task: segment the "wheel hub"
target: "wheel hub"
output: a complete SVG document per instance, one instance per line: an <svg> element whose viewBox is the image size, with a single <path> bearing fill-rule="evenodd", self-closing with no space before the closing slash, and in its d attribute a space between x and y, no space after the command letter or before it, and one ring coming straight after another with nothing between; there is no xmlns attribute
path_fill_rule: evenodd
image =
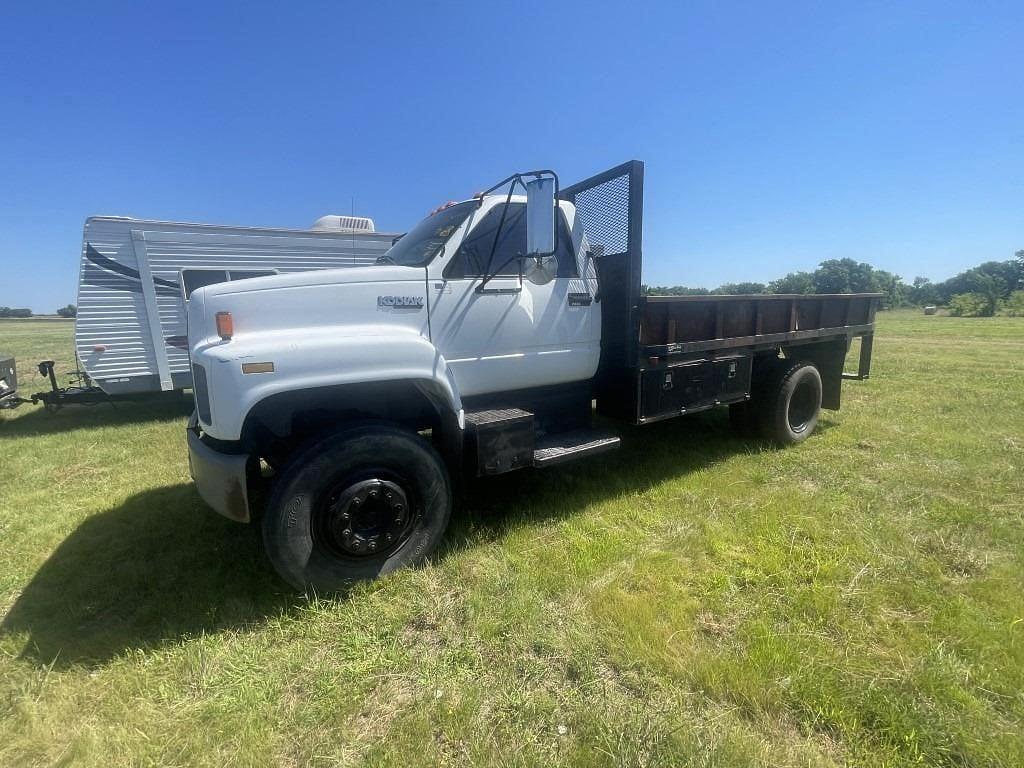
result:
<svg viewBox="0 0 1024 768"><path fill-rule="evenodd" d="M379 556L395 549L405 540L412 517L408 499L402 488L395 482L374 478L370 478L350 485L335 496L328 505L324 534L331 547L347 557L364 557Z"/></svg>
<svg viewBox="0 0 1024 768"><path fill-rule="evenodd" d="M817 405L814 386L808 382L804 381L799 384L793 393L789 404L787 417L790 427L794 432L799 433L805 430L809 421L813 418L817 411Z"/></svg>

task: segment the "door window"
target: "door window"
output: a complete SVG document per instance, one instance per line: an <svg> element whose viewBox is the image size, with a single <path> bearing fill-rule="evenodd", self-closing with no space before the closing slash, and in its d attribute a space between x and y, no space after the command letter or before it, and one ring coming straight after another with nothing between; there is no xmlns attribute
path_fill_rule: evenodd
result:
<svg viewBox="0 0 1024 768"><path fill-rule="evenodd" d="M501 221L504 204L493 207L463 241L444 273L447 279L468 278L494 274L502 276L518 276L520 267L518 257L526 252L526 203L510 203L505 218ZM556 256L558 268L556 277L576 277L578 272L571 239L563 217L558 215L559 232Z"/></svg>

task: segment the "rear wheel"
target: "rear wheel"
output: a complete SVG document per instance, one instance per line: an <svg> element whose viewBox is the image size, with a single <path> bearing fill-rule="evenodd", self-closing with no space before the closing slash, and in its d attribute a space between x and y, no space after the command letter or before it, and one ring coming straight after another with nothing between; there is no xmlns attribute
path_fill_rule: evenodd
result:
<svg viewBox="0 0 1024 768"><path fill-rule="evenodd" d="M385 425L368 425L319 438L289 461L275 481L275 488L262 520L263 537L268 556L278 573L294 587L324 593L335 591L354 581L370 579L423 561L439 545L450 516L452 501L448 473L439 455L430 444L414 433Z"/></svg>
<svg viewBox="0 0 1024 768"><path fill-rule="evenodd" d="M762 436L781 445L792 445L807 439L816 427L820 412L822 393L822 384L820 374L815 366L809 363L797 361L788 362L772 372L766 381L757 405L759 413Z"/></svg>

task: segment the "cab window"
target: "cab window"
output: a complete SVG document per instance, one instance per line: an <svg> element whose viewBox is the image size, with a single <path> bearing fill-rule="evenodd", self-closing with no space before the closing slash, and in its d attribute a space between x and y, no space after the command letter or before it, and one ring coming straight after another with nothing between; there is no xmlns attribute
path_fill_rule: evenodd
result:
<svg viewBox="0 0 1024 768"><path fill-rule="evenodd" d="M470 278L493 274L504 276L518 276L520 267L518 257L526 252L526 203L510 203L504 221L498 230L505 204L497 205L484 216L463 241L443 274L447 279ZM576 277L578 272L571 239L563 216L558 216L559 235L556 256L558 268L556 277Z"/></svg>

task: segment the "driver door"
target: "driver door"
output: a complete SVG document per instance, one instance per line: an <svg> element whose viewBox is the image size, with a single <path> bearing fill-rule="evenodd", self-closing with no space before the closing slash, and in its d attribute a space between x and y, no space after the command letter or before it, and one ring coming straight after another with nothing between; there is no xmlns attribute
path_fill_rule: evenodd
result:
<svg viewBox="0 0 1024 768"><path fill-rule="evenodd" d="M552 280L541 286L520 277L520 257L526 250L526 204L522 202L499 203L482 214L472 225L455 252L446 259L441 277L429 281L431 339L448 363L463 396L522 389L586 380L595 375L600 353L600 312L580 275L577 251L561 211L558 216L557 270ZM495 275L483 285L485 275Z"/></svg>

